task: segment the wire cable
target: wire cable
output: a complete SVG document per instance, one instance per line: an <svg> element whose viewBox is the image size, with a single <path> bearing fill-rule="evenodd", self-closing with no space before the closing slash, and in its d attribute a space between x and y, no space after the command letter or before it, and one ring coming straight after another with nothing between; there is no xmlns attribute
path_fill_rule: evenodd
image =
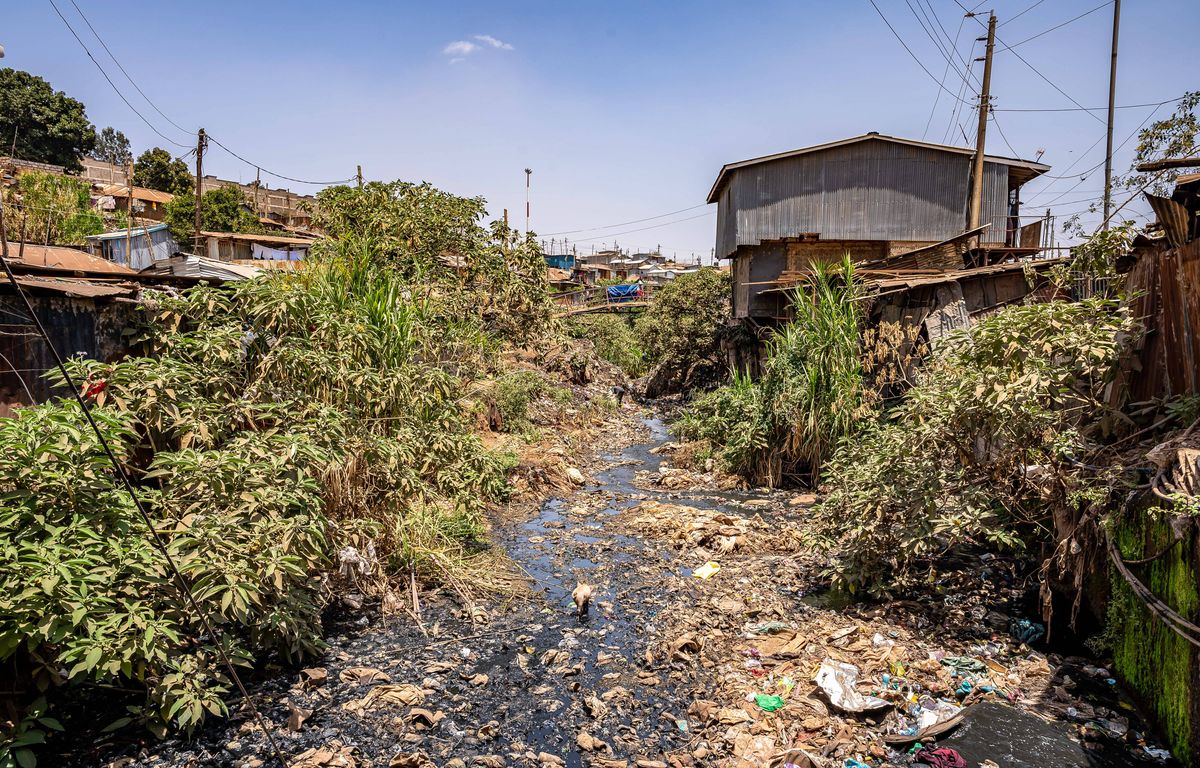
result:
<svg viewBox="0 0 1200 768"><path fill-rule="evenodd" d="M1026 8L1003 22L999 23L997 28L999 28L1012 21L1013 21L1042 4L1046 0L1037 0Z"/></svg>
<svg viewBox="0 0 1200 768"><path fill-rule="evenodd" d="M870 3L895 37L927 76L942 90L956 99L962 102L962 99L947 88L932 74L909 47L877 5L874 0L869 0Z"/></svg>
<svg viewBox="0 0 1200 768"><path fill-rule="evenodd" d="M1072 107L1070 108L993 108L992 111L1011 112L1067 112L1090 111L1099 111L1107 109L1107 107L1085 108ZM1166 100L1159 102L1152 102L1139 104L1115 105L1114 109L1130 109L1157 106L1178 102L1185 97L1181 96L1175 98Z"/></svg>
<svg viewBox="0 0 1200 768"><path fill-rule="evenodd" d="M0 263L9 282L23 302L66 384L70 389L84 416L148 530L154 546L163 557L176 582L177 587L191 609L195 612L203 630L210 637L219 657L252 713L281 768L289 768L261 713L251 698L221 641L221 637L200 606L169 550L142 503L122 465L117 458L83 398L82 391L68 371L63 359L53 343L45 327L35 312L29 298L12 271L7 256L7 240L2 213L0 213L0 240L4 244L0 250Z"/></svg>
<svg viewBox="0 0 1200 768"><path fill-rule="evenodd" d="M344 179L333 181L313 181L296 178L273 172L249 160L233 151L223 144L209 133L206 132L206 138L211 141L227 153L259 171L273 177L302 184L322 186L330 186L348 183L358 177L351 177Z"/></svg>
<svg viewBox="0 0 1200 768"><path fill-rule="evenodd" d="M689 221L713 215L716 211L708 211L698 215L641 228L620 232L610 233L594 237L577 239L573 242L577 244L583 242L592 242L605 239L659 228Z"/></svg>
<svg viewBox="0 0 1200 768"><path fill-rule="evenodd" d="M590 232L641 223L671 216L708 206L708 202L683 209L655 216L613 224L595 227L573 230L553 232L539 234L539 237L545 237L568 234L573 234L583 232Z"/></svg>
<svg viewBox="0 0 1200 768"><path fill-rule="evenodd" d="M72 5L117 67L135 89L150 106L164 119L180 131L194 138L196 133L185 128L176 123L161 110L141 89L128 73L106 44L82 10L74 0L70 0Z"/></svg>
<svg viewBox="0 0 1200 768"><path fill-rule="evenodd" d="M1007 51L1024 44L1063 27L1087 16L1112 4L1113 0L1108 1L1079 15L1057 25L1009 46L1002 48L999 52Z"/></svg>
<svg viewBox="0 0 1200 768"><path fill-rule="evenodd" d="M137 110L116 85L96 59L83 41L59 9L54 0L48 0L58 16L84 50L88 57L101 73L105 79L125 104L156 134L164 140L183 148L187 148L188 144L183 144L170 138L157 129L141 112Z"/></svg>

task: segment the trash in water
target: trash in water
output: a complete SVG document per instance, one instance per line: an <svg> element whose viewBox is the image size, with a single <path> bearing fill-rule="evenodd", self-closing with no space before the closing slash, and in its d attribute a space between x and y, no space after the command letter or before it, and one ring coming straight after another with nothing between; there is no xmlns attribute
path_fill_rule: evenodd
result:
<svg viewBox="0 0 1200 768"><path fill-rule="evenodd" d="M963 757L955 750L947 747L931 748L926 747L919 750L914 756L915 762L927 764L933 768L967 768L967 764Z"/></svg>
<svg viewBox="0 0 1200 768"><path fill-rule="evenodd" d="M721 569L720 564L714 561L709 561L692 572L694 576L701 579L708 579Z"/></svg>
<svg viewBox="0 0 1200 768"><path fill-rule="evenodd" d="M816 681L834 706L846 712L861 712L881 709L890 706L889 702L874 696L865 696L858 692L855 687L860 670L853 665L827 658L822 663L816 675Z"/></svg>

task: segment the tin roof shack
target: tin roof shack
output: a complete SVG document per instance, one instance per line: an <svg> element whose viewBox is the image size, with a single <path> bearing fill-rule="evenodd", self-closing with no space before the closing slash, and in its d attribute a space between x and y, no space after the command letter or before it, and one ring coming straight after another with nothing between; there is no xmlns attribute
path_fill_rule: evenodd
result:
<svg viewBox="0 0 1200 768"><path fill-rule="evenodd" d="M314 242L313 238L272 235L202 231L202 235L205 239L205 254L208 258L221 261L254 263L273 262L299 262L306 259L310 248Z"/></svg>
<svg viewBox="0 0 1200 768"><path fill-rule="evenodd" d="M167 223L150 226L134 228L128 231L124 229L88 237L89 246L93 253L115 264L139 271L146 269L156 262L171 258L179 249L171 235Z"/></svg>
<svg viewBox="0 0 1200 768"><path fill-rule="evenodd" d="M19 258L21 243L9 243L10 263L21 287L25 291L57 350L64 355L81 354L94 359L109 361L119 358L127 351L125 329L132 326L139 293L138 285L127 280L133 272L81 251L25 244L23 258ZM43 375L55 366L50 349L40 335L11 283L0 279L0 416L11 416L15 408L44 401L53 395L66 393L52 388Z"/></svg>
<svg viewBox="0 0 1200 768"><path fill-rule="evenodd" d="M175 197L169 193L138 186L131 187L121 184L93 185L95 199L97 207L105 211L122 211L128 213L132 202L132 215L137 218L161 221L165 219L165 206Z"/></svg>
<svg viewBox="0 0 1200 768"><path fill-rule="evenodd" d="M706 200L718 204L716 257L733 259L733 314L735 318L779 318L777 297L760 298L763 291L786 272L799 272L816 260L837 260L847 253L858 264L942 270L958 269L973 264L965 259L972 239L965 229L972 150L869 133L862 136L724 165ZM979 252L973 254L975 266L1037 253L1042 245L1039 223L1021 231L1019 213L1021 185L1049 170L1049 166L1030 161L987 155L984 162L983 199Z"/></svg>

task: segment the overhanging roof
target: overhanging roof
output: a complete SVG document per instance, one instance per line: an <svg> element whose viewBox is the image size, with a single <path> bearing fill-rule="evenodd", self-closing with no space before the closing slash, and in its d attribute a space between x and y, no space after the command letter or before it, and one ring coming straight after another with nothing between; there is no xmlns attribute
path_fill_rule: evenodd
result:
<svg viewBox="0 0 1200 768"><path fill-rule="evenodd" d="M316 238L302 238L260 234L201 231L202 237L268 244L312 246Z"/></svg>
<svg viewBox="0 0 1200 768"><path fill-rule="evenodd" d="M8 246L10 260L13 265L29 268L95 274L120 275L135 275L133 270L75 248L25 243L22 251L22 243L9 241Z"/></svg>
<svg viewBox="0 0 1200 768"><path fill-rule="evenodd" d="M878 140L969 156L974 155L974 150L967 148L901 138L875 133L868 133L859 136L726 164L721 169L709 193L706 201L711 204L717 202L719 193L731 171L746 167L849 145L871 140ZM985 161L1008 166L1016 170L1019 183L1022 184L1050 170L1050 166L1032 161L985 154Z"/></svg>

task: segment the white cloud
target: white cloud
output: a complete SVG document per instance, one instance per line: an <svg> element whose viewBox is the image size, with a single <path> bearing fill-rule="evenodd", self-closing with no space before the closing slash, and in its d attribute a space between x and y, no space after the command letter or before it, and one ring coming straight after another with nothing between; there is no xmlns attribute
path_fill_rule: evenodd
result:
<svg viewBox="0 0 1200 768"><path fill-rule="evenodd" d="M459 40L450 43L445 46L443 50L444 54L460 58L480 50L479 46L472 42Z"/></svg>
<svg viewBox="0 0 1200 768"><path fill-rule="evenodd" d="M503 50L514 50L514 46L497 38L490 35L474 35L474 39L486 44L496 49Z"/></svg>

